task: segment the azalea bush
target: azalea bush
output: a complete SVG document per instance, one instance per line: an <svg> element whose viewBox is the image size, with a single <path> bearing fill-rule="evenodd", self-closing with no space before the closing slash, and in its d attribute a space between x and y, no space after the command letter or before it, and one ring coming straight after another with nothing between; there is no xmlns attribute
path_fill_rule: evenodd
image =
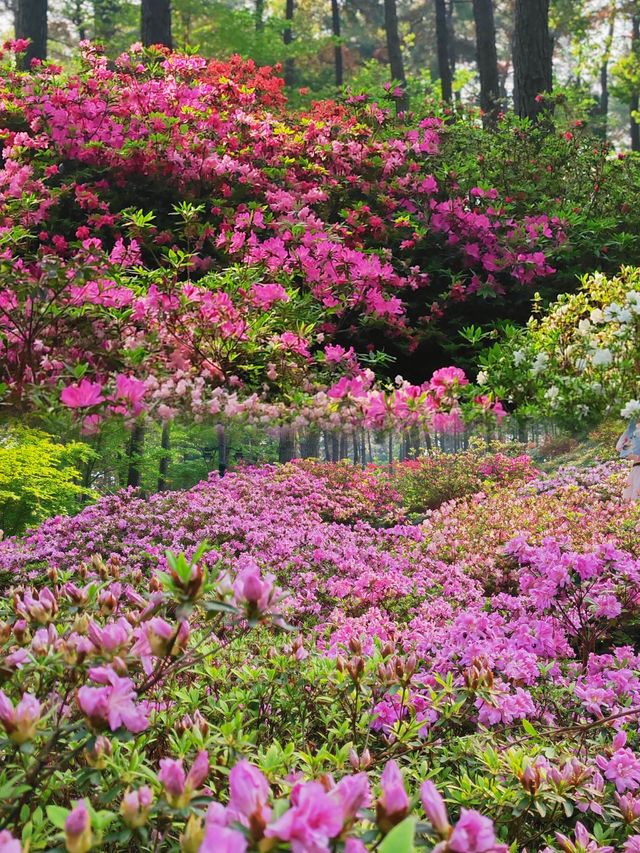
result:
<svg viewBox="0 0 640 853"><path fill-rule="evenodd" d="M432 175L444 125L439 117L426 118L413 126L398 125L390 110L354 97L349 103L320 102L305 114L285 110L276 75L239 61L209 63L200 57L133 48L110 65L97 47L85 44L77 72L68 74L49 64L24 75L13 70L13 54L7 52L0 88L0 123L4 161L0 171L2 308L0 326L5 402L14 409L43 404L42 397L55 400L69 383L92 383L64 401L69 405L98 404L105 398L135 415L145 388L163 401L164 413L204 399L217 386L246 397L290 399L316 379L326 387L326 372L351 373L357 365L389 376L389 349L414 349L424 333L437 326L449 303L498 296L553 273L546 254L564 241L563 224L538 210L516 219L502 208L493 189L451 195Z"/></svg>
<svg viewBox="0 0 640 853"><path fill-rule="evenodd" d="M21 538L0 545L2 679L0 708L2 820L6 850L163 848L189 850L410 850L414 847L455 851L635 849L640 831L640 755L637 750L639 572L639 509L620 500L624 470L618 463L531 479L531 467L500 456L485 458L484 490L429 510L421 524L408 524L398 473L305 462L240 470L187 491L143 500L130 491L106 498L73 517L51 519Z"/></svg>
<svg viewBox="0 0 640 853"><path fill-rule="evenodd" d="M476 445L472 450L455 453L432 452L417 459L404 462L397 470L398 488L408 512L419 513L433 509L450 500L481 491L483 487L489 487L493 484L524 482L536 476L536 471L528 455L515 453L512 447L507 454L503 448L491 455Z"/></svg>
<svg viewBox="0 0 640 853"><path fill-rule="evenodd" d="M480 382L485 387L504 392L508 401L523 418L543 414L575 432L584 431L607 416L629 418L640 414L640 276L637 268L623 267L618 275L610 278L598 273L585 277L577 294L561 296L543 316L532 318L525 330L510 328L504 341L493 346L481 360Z"/></svg>

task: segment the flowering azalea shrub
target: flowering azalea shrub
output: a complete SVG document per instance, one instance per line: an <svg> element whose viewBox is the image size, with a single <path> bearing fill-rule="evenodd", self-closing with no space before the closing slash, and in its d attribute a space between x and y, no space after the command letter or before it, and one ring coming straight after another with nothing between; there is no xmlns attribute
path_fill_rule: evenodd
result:
<svg viewBox="0 0 640 853"><path fill-rule="evenodd" d="M575 294L561 296L543 317L531 319L526 329L511 329L505 341L494 346L482 359L481 384L493 390L502 389L511 404L525 415L540 414L551 417L565 427L577 431L599 422L606 415L630 419L640 415L640 276L637 268L623 267L617 276L608 278L599 273L584 277L581 289Z"/></svg>
<svg viewBox="0 0 640 853"><path fill-rule="evenodd" d="M323 102L302 114L284 111L276 76L235 59L227 64L174 53L146 53L137 45L110 65L96 46L84 45L79 71L68 75L50 64L23 75L14 71L8 54L0 82L0 134L3 143L0 194L3 210L0 232L0 348L5 402L18 409L55 400L74 410L110 407L133 418L152 405L164 419L183 409L197 413L218 387L239 397L298 402L317 378L323 389L365 365L388 370L384 346L415 348L424 333L431 335L449 304L524 287L553 272L546 255L564 240L562 224L539 211L516 219L503 210L495 191L475 188L458 196L442 189L430 169L444 130L439 118L427 118L407 130L376 104Z"/></svg>
<svg viewBox="0 0 640 853"><path fill-rule="evenodd" d="M508 483L523 482L535 478L536 471L529 456L508 454L500 451L490 456L476 447L468 451L452 454L433 452L426 456L404 462L397 470L398 487L408 512L420 513L437 507L449 500L480 491L492 483Z"/></svg>
<svg viewBox="0 0 640 853"><path fill-rule="evenodd" d="M640 836L640 745L637 730L640 660L636 647L640 604L639 509L620 500L624 471L619 464L529 482L530 470L504 480L501 457L483 463L499 475L483 490L427 511L420 524L407 524L397 473L304 463L239 470L186 491L142 500L130 491L106 498L73 517L52 519L20 538L0 544L0 644L0 752L0 839L7 849L124 849L354 851L372 850L507 851L635 850Z"/></svg>

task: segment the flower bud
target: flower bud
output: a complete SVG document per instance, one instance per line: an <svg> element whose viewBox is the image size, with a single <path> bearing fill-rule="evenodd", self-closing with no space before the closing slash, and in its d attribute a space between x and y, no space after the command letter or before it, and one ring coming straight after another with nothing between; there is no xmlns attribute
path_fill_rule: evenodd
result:
<svg viewBox="0 0 640 853"><path fill-rule="evenodd" d="M107 763L107 758L112 755L113 749L111 742L107 737L100 735L96 738L92 749L84 749L84 756L88 765L96 769L104 769Z"/></svg>
<svg viewBox="0 0 640 853"><path fill-rule="evenodd" d="M77 805L69 814L66 819L64 827L65 835L65 843L68 853L87 853L91 848L93 841L90 816L82 799Z"/></svg>
<svg viewBox="0 0 640 853"><path fill-rule="evenodd" d="M37 698L31 694L24 693L19 703L14 707L11 701L4 692L0 690L0 722L11 741L19 745L35 738L36 729L41 717L41 705Z"/></svg>
<svg viewBox="0 0 640 853"><path fill-rule="evenodd" d="M449 823L447 809L443 799L433 783L429 779L423 783L421 790L421 799L425 813L434 830L444 839L448 837L451 828Z"/></svg>
<svg viewBox="0 0 640 853"><path fill-rule="evenodd" d="M145 785L137 790L127 790L123 797L120 807L120 813L125 823L132 829L136 829L144 826L147 821L149 813L153 803L153 793L150 787Z"/></svg>
<svg viewBox="0 0 640 853"><path fill-rule="evenodd" d="M193 813L189 817L184 830L180 837L180 847L181 853L198 853L202 844L204 837L204 821Z"/></svg>

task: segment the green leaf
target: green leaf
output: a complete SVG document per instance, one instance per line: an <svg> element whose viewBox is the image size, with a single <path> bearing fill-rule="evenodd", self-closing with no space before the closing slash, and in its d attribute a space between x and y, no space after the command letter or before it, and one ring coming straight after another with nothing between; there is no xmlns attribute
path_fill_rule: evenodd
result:
<svg viewBox="0 0 640 853"><path fill-rule="evenodd" d="M534 726L526 719L522 720L523 729L531 736L537 737L538 733Z"/></svg>
<svg viewBox="0 0 640 853"><path fill-rule="evenodd" d="M415 817L408 817L395 827L391 831L384 839L379 848L380 853L411 853L414 849L414 844L416 821Z"/></svg>
<svg viewBox="0 0 640 853"><path fill-rule="evenodd" d="M52 824L59 829L64 829L65 822L70 810L59 806L49 805L46 809L47 816Z"/></svg>

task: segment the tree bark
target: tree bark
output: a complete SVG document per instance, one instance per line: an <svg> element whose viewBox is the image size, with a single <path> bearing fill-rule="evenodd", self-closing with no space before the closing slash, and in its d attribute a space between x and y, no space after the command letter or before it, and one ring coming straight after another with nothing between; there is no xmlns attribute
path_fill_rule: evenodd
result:
<svg viewBox="0 0 640 853"><path fill-rule="evenodd" d="M262 32L264 29L264 0L255 0L255 28L256 32Z"/></svg>
<svg viewBox="0 0 640 853"><path fill-rule="evenodd" d="M279 455L278 453L279 462L284 464L291 461L295 455L295 431L289 426L283 426L280 428L279 439Z"/></svg>
<svg viewBox="0 0 640 853"><path fill-rule="evenodd" d="M332 22L332 32L336 42L334 49L335 73L335 81L337 89L342 87L344 81L343 58L343 52L341 40L341 24L339 0L331 0Z"/></svg>
<svg viewBox="0 0 640 853"><path fill-rule="evenodd" d="M120 0L94 0L94 25L95 39L105 44L109 44L114 38L117 31L117 20L118 14L121 10L121 4Z"/></svg>
<svg viewBox="0 0 640 853"><path fill-rule="evenodd" d="M141 484L141 469L140 465L144 449L144 444L145 428L142 424L136 423L133 428L130 438L129 444L128 461L127 486L138 488Z"/></svg>
<svg viewBox="0 0 640 853"><path fill-rule="evenodd" d="M47 54L48 24L48 0L17 0L15 21L16 39L30 39L30 43L23 57L23 65L26 69L30 68L32 59L46 60Z"/></svg>
<svg viewBox="0 0 640 853"><path fill-rule="evenodd" d="M544 106L536 99L539 95L552 90L552 42L549 32L549 0L516 0L513 52L514 80L514 107L517 114L522 118L537 120Z"/></svg>
<svg viewBox="0 0 640 853"><path fill-rule="evenodd" d="M167 477L169 468L170 438L170 426L169 422L164 422L162 426L161 441L161 447L162 453L159 464L159 474L157 487L159 492L167 489Z"/></svg>
<svg viewBox="0 0 640 853"><path fill-rule="evenodd" d="M636 152L640 150L640 126L632 114L640 109L640 93L634 92L630 100L630 128L631 150ZM632 18L632 53L637 54L640 50L640 16L635 14Z"/></svg>
<svg viewBox="0 0 640 853"><path fill-rule="evenodd" d="M403 88L406 88L406 79L399 32L396 0L384 0L385 26L388 56L391 75L394 80L400 83ZM396 100L396 107L398 112L405 111L408 106L406 96Z"/></svg>
<svg viewBox="0 0 640 853"><path fill-rule="evenodd" d="M485 124L494 124L499 107L499 80L493 0L473 0L473 7L476 35L476 44L477 64L480 81L480 105L484 115L483 120Z"/></svg>
<svg viewBox="0 0 640 853"><path fill-rule="evenodd" d="M225 475L227 468L227 448L225 428L224 425L218 425L216 429L218 446L218 471L221 478Z"/></svg>
<svg viewBox="0 0 640 853"><path fill-rule="evenodd" d="M614 34L617 8L615 0L610 7L608 31L602 62L600 68L600 76L601 92L598 105L597 112L599 120L596 132L603 140L607 140L608 128L608 117L610 96L609 89L609 65Z"/></svg>
<svg viewBox="0 0 640 853"><path fill-rule="evenodd" d="M141 40L144 46L161 45L172 49L171 6L171 0L141 0Z"/></svg>
<svg viewBox="0 0 640 853"><path fill-rule="evenodd" d="M286 26L283 32L283 41L285 46L289 46L293 40L293 35L292 24L294 13L295 0L286 0L285 15ZM295 66L293 57L288 57L285 59L284 72L284 79L286 87L293 87L295 80Z"/></svg>
<svg viewBox="0 0 640 853"><path fill-rule="evenodd" d="M453 95L453 83L450 59L449 36L449 30L447 18L446 0L435 0L436 34L438 66L441 88L442 99L446 102L451 102Z"/></svg>

